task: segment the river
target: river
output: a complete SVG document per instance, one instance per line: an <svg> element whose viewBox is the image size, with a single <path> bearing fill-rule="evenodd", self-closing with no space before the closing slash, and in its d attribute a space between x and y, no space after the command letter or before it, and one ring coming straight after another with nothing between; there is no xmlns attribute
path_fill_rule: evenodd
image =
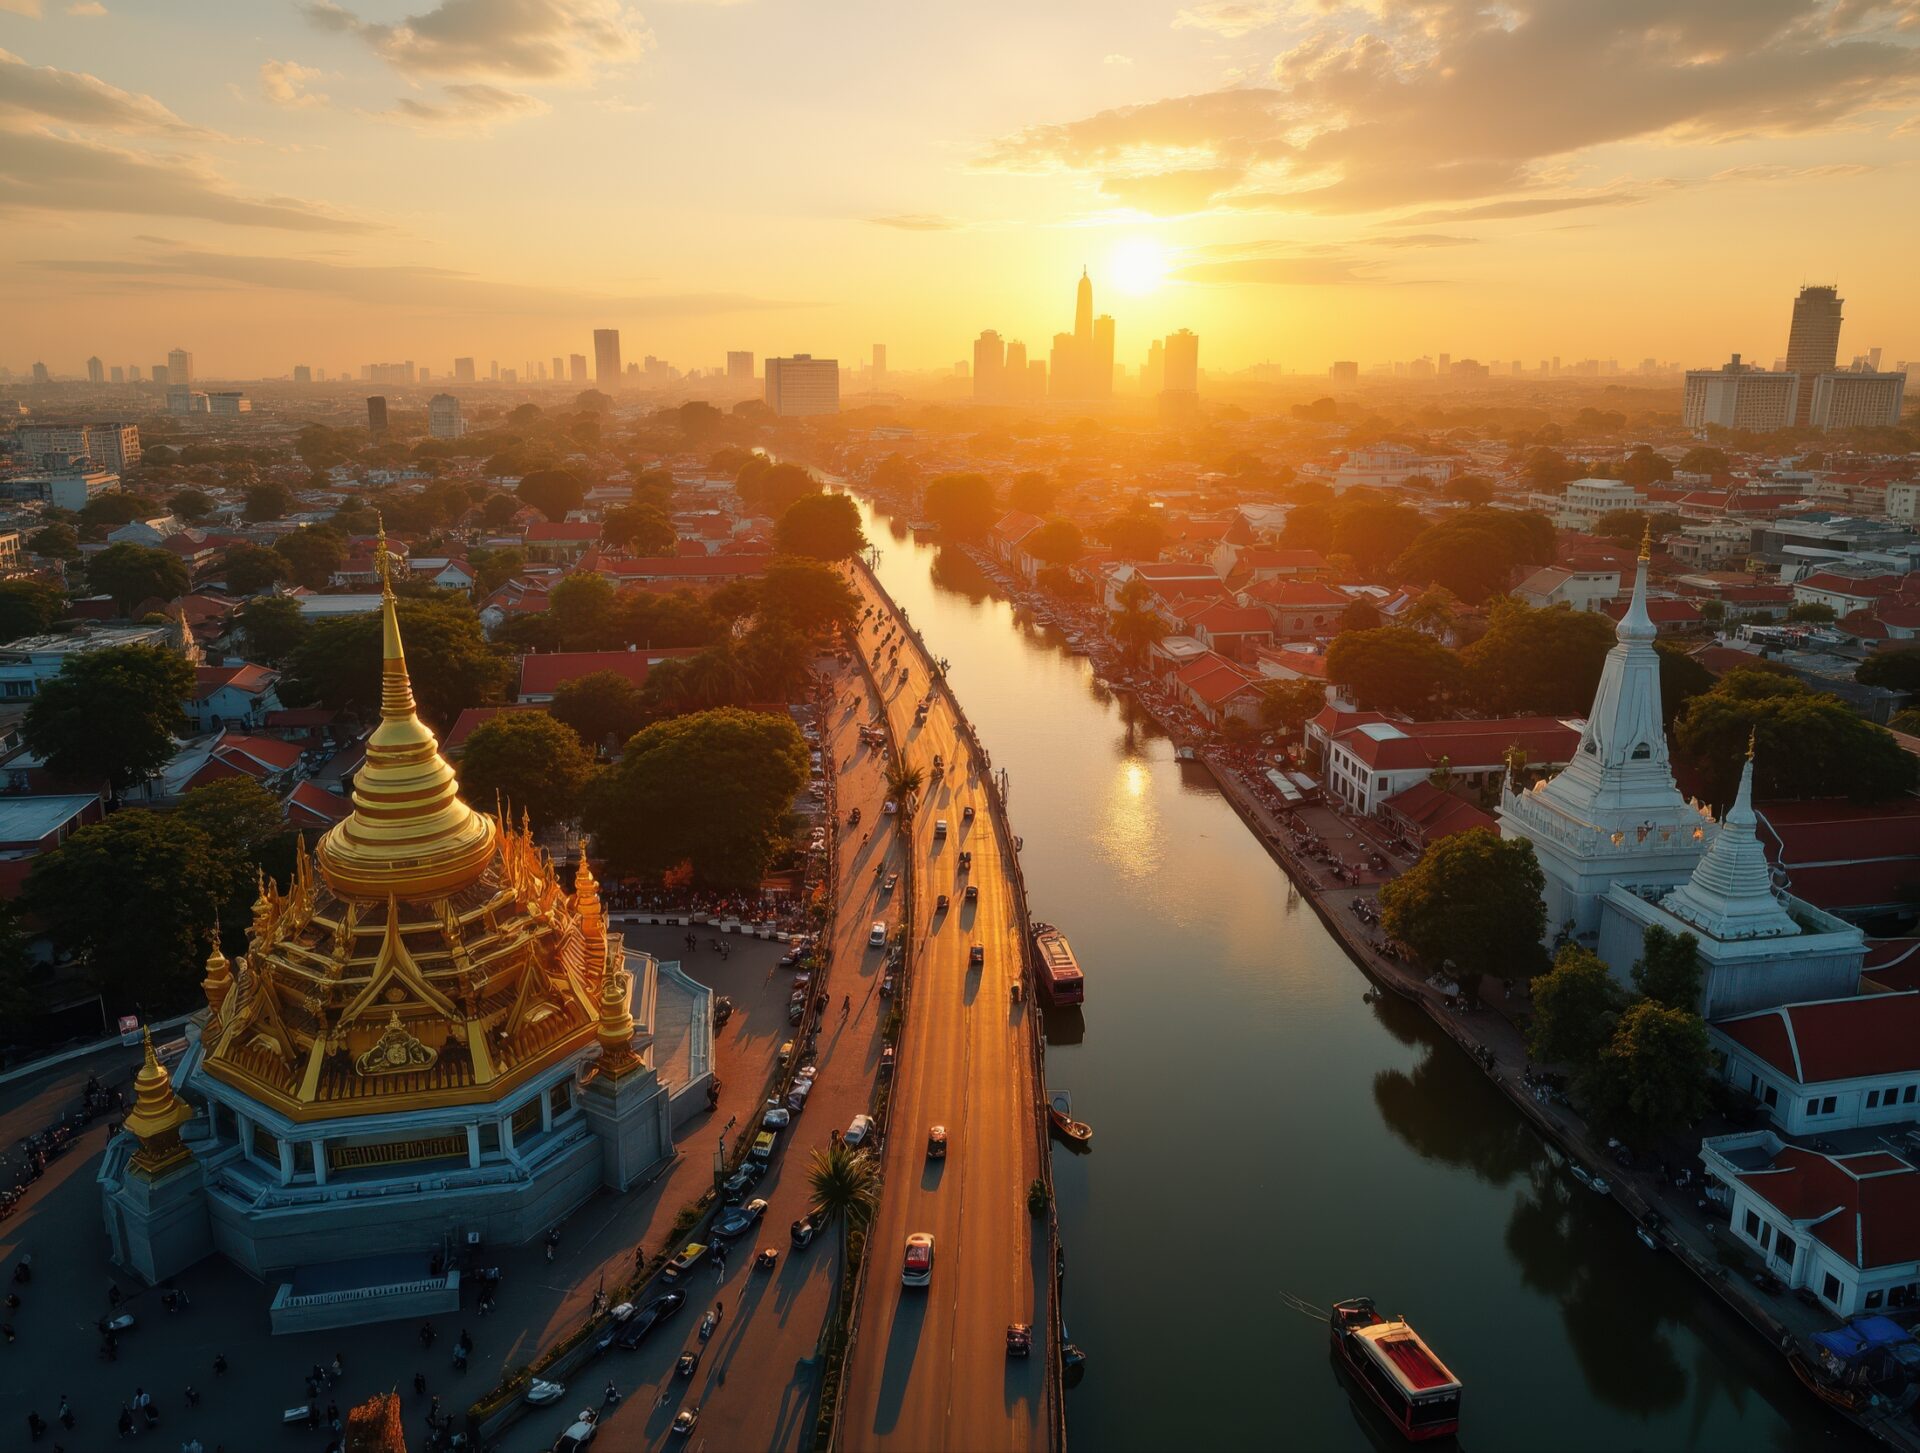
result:
<svg viewBox="0 0 1920 1453"><path fill-rule="evenodd" d="M1537 1134L1417 1008L1390 996L1365 1004L1365 980L1222 797L1205 768L1183 763L1128 699L1111 697L1055 638L1026 622L963 553L921 542L862 502L882 582L950 667L953 685L1009 787L1034 912L1067 931L1089 978L1084 1014L1050 1028L1048 1079L1096 1129L1091 1154L1054 1153L1066 1270L1067 1328L1091 1358L1084 1381L1067 1395L1074 1449L1359 1449L1402 1446L1329 1364L1324 1324L1297 1308L1363 1294L1408 1317L1466 1384L1460 1445L1470 1450L1771 1449L1857 1446L1856 1436L1809 1399L1775 1358L1680 1267L1639 1244L1622 1212L1559 1174Z"/></svg>

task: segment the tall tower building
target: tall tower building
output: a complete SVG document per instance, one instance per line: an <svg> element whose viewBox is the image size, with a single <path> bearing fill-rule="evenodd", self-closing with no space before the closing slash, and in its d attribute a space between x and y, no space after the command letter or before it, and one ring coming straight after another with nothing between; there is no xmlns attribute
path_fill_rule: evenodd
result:
<svg viewBox="0 0 1920 1453"><path fill-rule="evenodd" d="M837 360L813 358L805 353L785 358L768 358L765 363L765 401L778 415L787 416L837 413L839 406L839 369Z"/></svg>
<svg viewBox="0 0 1920 1453"><path fill-rule="evenodd" d="M1163 389L1170 393L1197 394L1198 358L1198 337L1190 330L1182 329L1164 339L1163 369Z"/></svg>
<svg viewBox="0 0 1920 1453"><path fill-rule="evenodd" d="M753 382L755 366L754 355L751 351L737 350L729 350L726 356L727 378L731 384L747 386Z"/></svg>
<svg viewBox="0 0 1920 1453"><path fill-rule="evenodd" d="M1031 384L1028 375L1028 363L1026 346L1022 341L1010 340L1006 346L1004 374L1006 395L1013 399L1020 399L1030 396Z"/></svg>
<svg viewBox="0 0 1920 1453"><path fill-rule="evenodd" d="M972 371L973 395L976 401L997 401L1004 396L1006 350L1004 342L998 332L990 329L982 332L974 343Z"/></svg>
<svg viewBox="0 0 1920 1453"><path fill-rule="evenodd" d="M1814 376L1834 371L1843 316L1843 304L1834 286L1803 286L1794 303L1785 369L1800 376L1800 384L1794 423L1803 426L1808 423L1813 400Z"/></svg>
<svg viewBox="0 0 1920 1453"><path fill-rule="evenodd" d="M874 343L872 347L871 375L873 387L877 389L883 385L887 372L887 346L883 343Z"/></svg>
<svg viewBox="0 0 1920 1453"><path fill-rule="evenodd" d="M471 357L464 357L453 360L454 383L473 383L476 379L475 360Z"/></svg>
<svg viewBox="0 0 1920 1453"><path fill-rule="evenodd" d="M569 382L579 384L588 383L587 364L586 355L576 354L569 355Z"/></svg>
<svg viewBox="0 0 1920 1453"><path fill-rule="evenodd" d="M618 329L596 329L593 334L597 385L602 388L614 388L619 386L622 376L620 338Z"/></svg>
<svg viewBox="0 0 1920 1453"><path fill-rule="evenodd" d="M97 385L105 382L105 369L102 361L98 356L89 357L86 364L89 383Z"/></svg>
<svg viewBox="0 0 1920 1453"><path fill-rule="evenodd" d="M1090 340L1093 335L1093 295L1091 283L1085 266L1077 290L1074 333L1075 339Z"/></svg>
<svg viewBox="0 0 1920 1453"><path fill-rule="evenodd" d="M192 352L182 349L174 349L169 352L167 364L169 383L175 385L183 384L191 386L194 378L193 357Z"/></svg>
<svg viewBox="0 0 1920 1453"><path fill-rule="evenodd" d="M453 395L442 393L433 396L429 403L429 431L432 438L439 439L459 439L465 433L459 398Z"/></svg>
<svg viewBox="0 0 1920 1453"><path fill-rule="evenodd" d="M386 435L388 427L387 399L383 396L370 396L367 401L369 431L374 440L378 441Z"/></svg>
<svg viewBox="0 0 1920 1453"><path fill-rule="evenodd" d="M1089 355L1090 371L1088 397L1099 399L1111 398L1113 389L1115 354L1115 321L1110 315L1101 315L1093 321L1092 345ZM1090 289L1083 279L1083 288Z"/></svg>

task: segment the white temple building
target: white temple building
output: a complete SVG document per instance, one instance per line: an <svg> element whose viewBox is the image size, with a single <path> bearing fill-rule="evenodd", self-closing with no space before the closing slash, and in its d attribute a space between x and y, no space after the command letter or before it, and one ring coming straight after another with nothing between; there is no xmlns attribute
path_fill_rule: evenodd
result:
<svg viewBox="0 0 1920 1453"><path fill-rule="evenodd" d="M1709 810L1681 795L1672 773L1662 713L1656 631L1647 609L1648 543L1643 541L1630 604L1616 630L1616 645L1608 652L1592 709L1571 763L1558 774L1521 793L1505 788L1499 814L1503 836L1531 841L1545 877L1546 939L1550 945L1564 936L1593 948L1598 942L1602 903L1615 883L1625 880L1650 888L1676 888L1688 881L1718 830ZM1630 965L1613 964L1623 974Z"/></svg>

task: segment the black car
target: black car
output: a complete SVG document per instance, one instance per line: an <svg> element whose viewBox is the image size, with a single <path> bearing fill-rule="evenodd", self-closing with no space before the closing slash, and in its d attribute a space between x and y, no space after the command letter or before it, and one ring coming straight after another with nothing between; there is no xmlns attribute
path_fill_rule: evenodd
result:
<svg viewBox="0 0 1920 1453"><path fill-rule="evenodd" d="M716 1238L729 1239L750 1230L767 1209L767 1201L757 1198L742 1205L727 1209L713 1223L713 1233Z"/></svg>
<svg viewBox="0 0 1920 1453"><path fill-rule="evenodd" d="M744 1199L747 1191L760 1180L766 1171L763 1163L749 1159L724 1183L725 1201L727 1205L737 1205Z"/></svg>
<svg viewBox="0 0 1920 1453"><path fill-rule="evenodd" d="M676 1291L659 1297L636 1310L621 1327L616 1339L619 1346L627 1350L636 1349L655 1327L681 1308L687 1300L685 1293Z"/></svg>

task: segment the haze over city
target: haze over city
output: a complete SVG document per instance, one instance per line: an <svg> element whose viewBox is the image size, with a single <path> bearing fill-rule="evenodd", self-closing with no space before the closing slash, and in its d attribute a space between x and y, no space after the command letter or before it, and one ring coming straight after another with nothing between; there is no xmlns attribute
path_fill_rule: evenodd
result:
<svg viewBox="0 0 1920 1453"><path fill-rule="evenodd" d="M76 374L87 355L146 361L187 340L205 377L283 377L302 359L333 373L373 358L540 358L580 350L594 325L684 369L719 366L726 348L853 358L885 339L895 371L949 367L983 326L1035 344L1065 325L1066 289L1087 264L1118 321L1118 357L1135 368L1149 340L1186 326L1204 337L1209 370L1420 356L1655 358L1691 366L1781 351L1776 298L1804 283L1845 279L1858 339L1900 359L1920 351L1920 306L1891 237L1912 225L1920 37L1912 4L1827 0L1591 4L1085 0L959 7L551 0L154 4L0 0L0 298L8 314L3 363Z"/></svg>

